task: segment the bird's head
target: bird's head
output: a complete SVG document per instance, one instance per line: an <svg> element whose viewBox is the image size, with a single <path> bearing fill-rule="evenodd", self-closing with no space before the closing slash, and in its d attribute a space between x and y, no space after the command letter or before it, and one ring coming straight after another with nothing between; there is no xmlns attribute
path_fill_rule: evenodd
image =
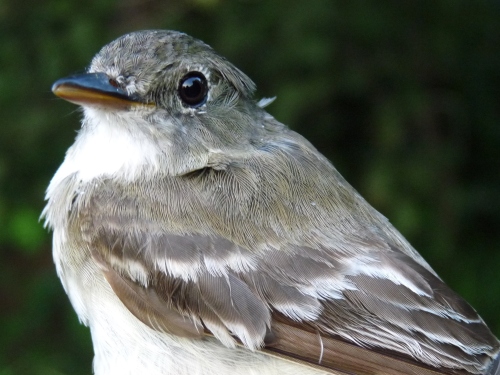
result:
<svg viewBox="0 0 500 375"><path fill-rule="evenodd" d="M88 127L93 132L97 127L112 126L133 134L142 135L152 142L167 159L172 173L179 174L205 167L213 160L225 159L230 162L231 156L247 152L264 139L267 132L264 119L270 117L253 100L254 83L242 72L204 43L185 34L172 31L151 30L130 33L106 45L93 59L89 69L86 73L61 79L54 83L53 92L60 97L83 107L84 111L83 134Z"/></svg>

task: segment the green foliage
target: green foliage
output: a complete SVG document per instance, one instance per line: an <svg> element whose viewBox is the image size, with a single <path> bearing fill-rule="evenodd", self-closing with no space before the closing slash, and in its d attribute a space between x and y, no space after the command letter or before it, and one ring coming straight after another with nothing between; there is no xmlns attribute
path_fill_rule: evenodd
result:
<svg viewBox="0 0 500 375"><path fill-rule="evenodd" d="M268 109L275 117L303 134L335 163L340 172L415 245L446 282L466 298L477 309L496 334L500 336L500 230L500 42L500 2L447 0L405 2L385 0L376 2L317 0L234 1L210 0L184 1L46 0L35 2L0 1L0 104L2 119L0 130L0 320L0 375L37 374L89 374L92 354L88 330L79 325L56 276L51 259L50 238L37 219L43 207L43 192L79 128L79 111L73 106L55 98L49 91L53 80L84 69L101 46L128 31L149 28L168 28L184 31L207 42L252 77L259 87L258 95L279 97Z"/></svg>

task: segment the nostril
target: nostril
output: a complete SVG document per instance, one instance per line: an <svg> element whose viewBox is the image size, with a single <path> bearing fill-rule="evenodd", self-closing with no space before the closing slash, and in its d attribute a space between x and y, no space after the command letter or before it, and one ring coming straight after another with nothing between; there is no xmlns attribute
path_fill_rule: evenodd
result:
<svg viewBox="0 0 500 375"><path fill-rule="evenodd" d="M110 78L109 80L109 84L116 88L120 88L120 86L118 82L114 79Z"/></svg>

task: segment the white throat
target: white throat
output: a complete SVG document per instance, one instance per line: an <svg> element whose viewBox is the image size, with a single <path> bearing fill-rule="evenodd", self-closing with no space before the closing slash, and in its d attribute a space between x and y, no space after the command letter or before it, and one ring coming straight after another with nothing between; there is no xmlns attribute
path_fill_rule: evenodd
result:
<svg viewBox="0 0 500 375"><path fill-rule="evenodd" d="M118 173L121 179L132 180L146 169L154 171L159 168L160 151L154 141L153 134L149 137L139 129L149 129L148 124L138 115L128 112L126 117L116 113L88 108L84 108L85 114L82 128L73 145L67 152L65 159L50 183L48 190L48 197L51 192L63 179L72 174L76 173L79 180L83 182L87 182L93 179L104 176L115 177Z"/></svg>

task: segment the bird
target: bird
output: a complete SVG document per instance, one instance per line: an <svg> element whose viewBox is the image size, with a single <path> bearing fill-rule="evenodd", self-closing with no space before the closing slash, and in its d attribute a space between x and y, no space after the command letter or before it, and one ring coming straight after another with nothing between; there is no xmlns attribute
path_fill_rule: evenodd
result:
<svg viewBox="0 0 500 375"><path fill-rule="evenodd" d="M440 279L433 269L386 218L373 208L311 143L266 112L265 108L273 99L254 100L255 85L249 77L205 43L178 31L148 30L129 33L102 47L84 73L60 79L53 84L52 93L83 108L82 126L46 191L47 203L42 215L53 234L53 258L58 276L80 321L90 328L94 351L94 374L202 375L437 374L500 374L500 343L474 309Z"/></svg>

